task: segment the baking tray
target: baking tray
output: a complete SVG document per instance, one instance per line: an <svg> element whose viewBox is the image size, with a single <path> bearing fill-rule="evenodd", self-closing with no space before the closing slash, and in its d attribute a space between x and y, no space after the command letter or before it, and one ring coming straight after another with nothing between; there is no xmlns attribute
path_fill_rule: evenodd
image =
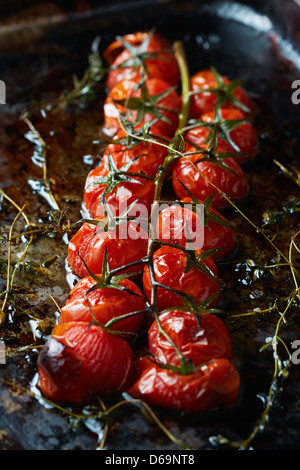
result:
<svg viewBox="0 0 300 470"><path fill-rule="evenodd" d="M24 2L2 2L0 32L0 79L6 83L6 105L0 105L0 165L2 191L26 211L31 224L39 227L49 221L49 211L54 209L42 183L42 170L38 160L40 148L29 133L28 123L21 116L25 109L47 145L47 172L52 190L60 205L68 208L67 218L72 224L79 220L85 178L90 169L98 163L101 142L99 131L104 90L100 87L94 100L87 106L71 106L57 112L41 113L41 103L49 103L72 86L72 75L82 76L88 65L88 56L94 37L100 37L100 52L118 35L154 27L170 39L183 41L191 72L212 66L231 78L245 77L244 85L258 106L255 126L259 129L261 150L257 160L246 168L251 193L240 209L260 228L268 211L277 215L277 222L266 226L276 237L276 246L286 254L292 237L299 228L296 210L286 210L282 219L282 208L288 199L299 197L298 185L290 177L299 164L299 107L291 101L292 83L299 78L300 60L300 8L296 1L180 1L84 2ZM15 280L13 297L8 305L5 326L0 329L0 339L5 340L8 354L5 364L0 365L0 450L99 450L104 428L102 422L72 419L62 410L47 404L29 392L35 392L37 350L50 333L57 317L57 305L62 306L70 290L70 278L66 275L65 262L67 251L66 239L58 235L40 237L31 245ZM154 410L169 432L192 449L201 450L236 448L216 441L213 436L226 436L229 442L241 441L249 436L264 412L274 371L274 356L271 347L263 347L274 334L278 320L278 311L238 317L241 313L271 304L274 298L283 299L293 284L290 269L260 269L263 264L277 261L275 251L240 213L230 209L227 214L238 226L242 248L234 262L219 267L227 288L224 304L228 312L224 319L230 331L242 378L241 396L236 407L226 412L212 412L191 418ZM250 445L254 450L295 450L299 449L300 398L299 365L292 363L284 380L277 383L278 389L262 431L256 434ZM109 428L104 450L152 450L167 451L180 449L140 406L128 404L118 408L109 418ZM1 197L1 291L6 289L7 236L18 212L8 199ZM291 306L280 334L289 346L300 337L299 313ZM12 243L12 261L22 252L25 240L17 236ZM14 235L25 228L21 215L14 225ZM105 397L107 406L117 402L121 397ZM290 171L288 175L274 163L275 158ZM248 259L255 260L256 268L246 263Z"/></svg>

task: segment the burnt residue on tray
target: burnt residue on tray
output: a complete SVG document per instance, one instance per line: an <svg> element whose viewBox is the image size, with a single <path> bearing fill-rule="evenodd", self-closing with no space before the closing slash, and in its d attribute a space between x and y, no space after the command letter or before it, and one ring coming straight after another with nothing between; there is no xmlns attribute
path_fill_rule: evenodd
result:
<svg viewBox="0 0 300 470"><path fill-rule="evenodd" d="M280 263L273 248L255 227L267 229L276 236L276 246L287 256L291 238L299 228L299 187L290 177L299 164L298 107L291 102L291 83L299 77L297 63L299 44L293 41L293 23L282 41L283 28L277 22L281 6L274 0L263 13L259 2L255 11L245 4L230 2L211 2L209 7L200 2L145 2L97 7L90 3L88 8L71 11L52 2L49 13L56 21L27 22L21 11L29 6L25 1L14 23L16 29L23 32L25 40L21 43L19 35L11 44L0 27L1 75L7 86L7 105L0 105L0 156L1 188L26 214L29 225L21 213L15 222L18 210L6 197L1 197L1 290L5 292L7 281L7 237L13 224L13 236L33 229L35 238L18 270L7 307L5 325L0 328L0 339L4 339L10 353L6 363L0 366L0 449L97 449L103 428L98 423L89 421L70 427L70 419L54 407L47 406L29 394L36 376L36 360L39 349L55 323L59 308L67 298L72 281L65 270L68 238L78 229L85 178L89 171L99 160L104 143L100 132L105 89L100 84L90 105L69 104L65 107L49 109L62 92L73 88L72 75L82 76L87 67L91 44L99 35L101 51L118 34L154 27L172 40L183 40L192 73L212 65L231 78L245 77L244 85L257 105L255 125L260 135L260 153L256 160L245 168L251 193L238 207L254 223L254 227L236 210L228 209L226 215L238 226L239 250L235 257L218 264L225 287L222 298L225 321L230 331L242 380L241 395L237 406L225 413L215 411L194 418L174 415L158 410L159 417L172 434L192 448L201 450L215 448L211 436L224 435L230 440L241 440L248 436L264 410L274 370L274 358L271 348L262 348L274 334L280 310L293 287L293 279L289 267L265 268ZM267 427L251 443L254 449L297 449L299 445L299 366L292 365L290 372L272 405ZM106 443L107 449L178 449L178 444L169 439L136 405L128 404L118 408L110 418L110 431ZM300 337L300 331L296 308L291 308L279 333L289 345ZM39 158L41 141L30 132L29 122L34 126L45 145L48 187L43 180L43 167ZM24 249L24 237L14 236L11 243L11 260L16 261ZM277 299L278 310L244 316L239 315L257 308L271 307ZM59 220L54 201L49 196L49 187L55 200L65 217ZM107 407L124 397L107 397ZM286 174L273 160L282 164L291 174ZM293 261L299 265L299 255Z"/></svg>

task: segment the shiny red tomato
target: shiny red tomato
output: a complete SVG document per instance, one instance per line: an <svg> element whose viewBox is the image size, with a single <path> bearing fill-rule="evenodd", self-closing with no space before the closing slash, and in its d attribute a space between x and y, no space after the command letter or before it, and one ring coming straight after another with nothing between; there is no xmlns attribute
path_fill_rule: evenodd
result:
<svg viewBox="0 0 300 470"><path fill-rule="evenodd" d="M126 216L135 217L139 216L148 219L154 195L154 184L152 180L148 180L142 177L132 176L129 180L117 182L113 188L104 197L103 194L107 189L108 183L98 182L100 178L106 178L109 174L108 169L101 165L90 171L86 180L84 195L84 206L92 218L97 218L105 215L105 208L102 202L103 196L114 216L118 216L126 212ZM127 210L130 205L130 210Z"/></svg>
<svg viewBox="0 0 300 470"><path fill-rule="evenodd" d="M173 310L160 314L159 319L161 327L176 347L185 358L191 360L194 366L199 366L219 358L233 359L233 349L231 339L228 331L225 325L217 316L210 314L203 314L198 317L192 313L178 310ZM157 322L155 320L148 330L148 341L149 351L155 358L159 362L175 366L180 367L180 362L176 351L170 342L164 335L160 333Z"/></svg>
<svg viewBox="0 0 300 470"><path fill-rule="evenodd" d="M156 135L163 136L172 137L176 130L179 122L178 117L181 107L181 98L175 89L172 89L168 83L160 79L151 78L145 81L148 95L146 99L142 98L141 89L137 87L137 82L132 80L126 80L114 86L107 95L104 105L104 126L103 131L110 136L115 135L121 127L120 124L120 114L124 114L129 121L137 125L155 121L151 126L151 133ZM138 106L143 109L141 117L137 120L138 113L137 108Z"/></svg>
<svg viewBox="0 0 300 470"><path fill-rule="evenodd" d="M105 326L112 319L145 309L145 304L143 296L137 285L127 278L119 281L120 289L113 287L100 287L89 292L88 291L96 285L96 281L90 275L80 280L71 291L67 300L60 313L60 323L64 323L74 321L79 321L90 322L94 320ZM143 314L139 314L122 319L113 324L110 329L115 330L121 333L125 333L123 337L130 339L135 334L139 331L143 320ZM132 333L132 335L126 335L126 333Z"/></svg>
<svg viewBox="0 0 300 470"><path fill-rule="evenodd" d="M214 194L212 205L214 209L224 208L230 204L226 198L218 190L218 189L227 195L233 203L245 197L248 192L248 185L245 174L239 164L232 158L226 158L223 162L229 169L221 167L210 161L198 161L206 155L198 153L188 153L198 151L193 147L189 145L185 149L187 157L181 157L176 164L173 170L172 179L173 188L176 195L179 199L186 197L186 191L180 183L180 180L198 200L204 200L209 196Z"/></svg>
<svg viewBox="0 0 300 470"><path fill-rule="evenodd" d="M56 402L63 402L76 403L88 401L94 393L107 393L122 390L126 385L133 363L132 349L127 342L115 334L110 333L95 325L91 325L87 322L72 322L56 325L49 340L44 345L39 355L37 365L39 377L38 386L44 396Z"/></svg>
<svg viewBox="0 0 300 470"><path fill-rule="evenodd" d="M193 94L191 99L190 116L192 118L199 119L204 114L215 110L217 99L216 95L210 91L204 91L204 92ZM191 91L196 92L197 90L210 89L214 89L218 87L217 81L212 71L210 70L201 70L192 76L190 80L190 87ZM248 114L252 112L254 108L251 100L240 86L239 86L234 89L233 96L240 102L244 108L244 112ZM228 102L222 107L227 108L238 108L238 106L232 103ZM228 85L232 83L226 76L222 75L224 85ZM245 110L249 109L249 113Z"/></svg>
<svg viewBox="0 0 300 470"><path fill-rule="evenodd" d="M229 133L230 138L237 148L234 147L228 142L222 138L218 138L218 143L223 152L235 152L236 156L235 159L241 164L252 160L257 156L258 150L258 140L256 131L252 123L248 121L239 125L231 130ZM203 146L206 142L212 129L200 125L186 132L185 136L188 141L199 146ZM221 111L222 119L227 120L230 124L230 120L240 120L245 118L243 113L236 109L222 109ZM205 123L210 123L214 122L214 112L210 112L201 116L201 120Z"/></svg>
<svg viewBox="0 0 300 470"><path fill-rule="evenodd" d="M228 226L209 220L206 226L204 226L204 220L190 208L192 201L191 197L182 198L180 202L187 203L185 207L176 204L172 204L162 210L157 218L156 229L157 239L170 243L175 242L187 248L191 243L197 251L197 247L205 251L210 250L221 249L210 256L214 259L219 259L224 257L235 250L236 246L236 239L234 231ZM227 221L219 212L210 207L210 213L214 214L226 223Z"/></svg>
<svg viewBox="0 0 300 470"><path fill-rule="evenodd" d="M218 271L215 263L212 258L206 258L203 262L213 276L203 272L194 267L185 272L187 261L186 255L182 250L168 246L163 246L153 253L153 264L156 281L165 286L178 290L183 294L187 294L191 297L198 303L202 302L214 296L214 298L210 304L211 308L218 304L220 287L216 280L218 277ZM172 307L183 305L183 300L178 294L164 287L158 287L157 292L157 305L159 310L163 310ZM143 284L144 290L149 301L151 298L151 288L152 284L148 266L146 265L144 269L143 278Z"/></svg>
<svg viewBox="0 0 300 470"><path fill-rule="evenodd" d="M187 375L182 375L171 370L165 369L154 363L144 356L136 362L136 380L127 390L128 394L136 399L140 399L152 406L184 413L197 413L207 411L216 408L228 408L236 403L238 396L240 384L240 377L237 370L228 359L217 359L205 365L195 372Z"/></svg>
<svg viewBox="0 0 300 470"><path fill-rule="evenodd" d="M171 45L169 41L159 33L155 33L140 31L123 36L122 40L116 40L110 44L103 54L110 67L107 77L106 85L109 89L113 88L117 83L132 79L138 81L147 73L149 77L162 79L167 82L172 86L178 85L180 80L180 75L177 61L171 49ZM124 46L123 40L129 45L129 48ZM129 50L130 46L134 48L133 53Z"/></svg>
<svg viewBox="0 0 300 470"><path fill-rule="evenodd" d="M87 277L89 273L86 268L85 263L93 274L101 274L102 270L103 260L106 249L107 254L107 258L110 270L138 261L146 256L148 247L148 234L134 222L129 222L120 226L120 230L124 229L127 233L121 234L117 227L113 230L103 231L95 225L85 222L82 226L71 239L68 245L68 261L70 269L80 278ZM127 268L121 271L129 273L137 272L143 269L143 265L139 264L132 267Z"/></svg>
<svg viewBox="0 0 300 470"><path fill-rule="evenodd" d="M109 170L109 161L108 156L110 155L113 159L118 169L120 169L131 161L133 161L127 171L131 173L145 173L145 174L153 177L156 175L158 168L164 161L168 153L168 149L162 145L150 142L142 141L137 142L131 145L123 144L122 141L126 136L125 131L120 131L115 137L112 143L108 144L103 154L100 165L102 174L108 174Z"/></svg>

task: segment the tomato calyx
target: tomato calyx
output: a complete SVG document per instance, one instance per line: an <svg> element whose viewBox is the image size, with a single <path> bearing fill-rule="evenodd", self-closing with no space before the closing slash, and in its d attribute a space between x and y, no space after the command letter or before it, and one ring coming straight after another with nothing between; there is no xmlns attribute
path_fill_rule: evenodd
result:
<svg viewBox="0 0 300 470"><path fill-rule="evenodd" d="M202 204L204 209L203 219L203 223L204 227L208 226L209 222L213 222L217 224L228 228L232 230L236 230L236 226L231 223L226 219L220 215L219 216L218 212L212 209L212 205L215 194L211 194L204 199L201 203L198 198L195 196L193 194L189 189L182 181L178 179L178 181L184 189L191 200L191 210L197 214L197 205ZM176 202L176 204L184 205L187 201L188 198L183 198L186 200L182 201Z"/></svg>
<svg viewBox="0 0 300 470"><path fill-rule="evenodd" d="M240 109L245 113L249 113L252 111L234 95L234 91L241 86L245 79L237 79L232 81L228 84L225 83L224 79L221 74L217 71L215 67L211 67L211 71L216 81L216 87L212 87L194 90L190 92L191 96L196 94L209 92L216 96L217 100L215 107L216 111L220 110L226 103L229 103Z"/></svg>
<svg viewBox="0 0 300 470"><path fill-rule="evenodd" d="M219 143L219 139L221 139L228 143L236 152L243 156L247 156L238 146L232 139L230 134L232 130L240 126L249 122L249 120L245 118L237 119L227 119L222 117L221 111L219 108L215 113L212 122L206 122L201 118L198 120L190 120L185 130L186 131L199 127L203 127L209 129L208 137L207 135L205 142L209 147L213 147Z"/></svg>
<svg viewBox="0 0 300 470"><path fill-rule="evenodd" d="M101 276L97 275L91 271L82 257L81 257L79 252L77 252L77 256L79 256L83 263L90 276L96 281L95 285L88 289L85 295L85 299L90 292L100 288L107 287L116 289L120 290L124 290L134 295L139 295L120 284L120 281L126 278L140 274L139 272L134 272L118 274L118 271L123 270L125 266L111 270L109 268L109 264L108 260L107 249L105 245L102 267ZM140 264L142 260L138 260L135 264Z"/></svg>
<svg viewBox="0 0 300 470"><path fill-rule="evenodd" d="M172 113L178 115L178 111L176 110L159 105L159 102L164 98L168 96L171 92L176 90L176 86L171 87L166 90L159 93L150 95L148 91L147 84L143 82L137 84L135 88L141 90L141 96L129 96L123 99L113 100L113 104L123 106L128 111L133 110L137 111L137 115L135 121L135 125L139 125L142 121L145 115L149 114L154 116L154 123L156 120L160 120L168 124L172 124L169 118L163 113L166 112Z"/></svg>
<svg viewBox="0 0 300 470"><path fill-rule="evenodd" d="M110 152L107 154L109 171L108 175L102 176L97 178L88 185L88 187L100 184L106 186L105 190L101 196L101 202L103 202L105 198L118 184L122 183L126 183L143 184L143 182L136 178L143 178L154 181L152 177L143 173L133 173L128 171L128 170L134 161L143 156L144 155L140 155L132 159L126 163L119 170Z"/></svg>
<svg viewBox="0 0 300 470"><path fill-rule="evenodd" d="M141 70L141 81L142 81L149 77L149 72L146 63L147 59L155 59L164 60L164 57L160 54L173 52L169 49L164 49L152 51L149 51L149 44L154 33L154 30L151 30L139 44L135 44L128 41L123 37L117 36L116 38L131 55L123 61L117 64L113 64L110 66L110 70L115 70L130 67L134 70Z"/></svg>

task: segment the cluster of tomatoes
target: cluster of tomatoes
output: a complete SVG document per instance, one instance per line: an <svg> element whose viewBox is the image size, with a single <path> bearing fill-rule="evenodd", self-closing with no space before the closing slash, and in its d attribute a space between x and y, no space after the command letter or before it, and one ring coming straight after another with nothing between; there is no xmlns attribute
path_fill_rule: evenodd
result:
<svg viewBox="0 0 300 470"><path fill-rule="evenodd" d="M231 339L225 325L212 309L219 305L220 283L218 276L218 260L234 252L236 245L235 231L219 211L228 204L228 200L237 201L247 195L248 185L241 165L257 155L256 133L249 119L254 107L238 82L232 82L213 70L200 71L190 78L191 101L187 125L182 134L184 142L165 175L175 196L158 214L154 224L156 239L154 246L148 229L151 210L159 174L170 151L169 145L178 127L182 101L180 94L180 69L169 42L157 33L140 32L117 39L106 49L104 56L109 66L106 85L108 90L104 106L104 133L110 138L99 165L87 175L83 204L90 216L70 241L68 247L68 264L79 279L61 310L60 319L38 357L39 387L45 396L59 402L79 403L89 400L93 394L125 391L134 398L140 398L151 405L188 413L204 411L216 407L228 407L236 402L240 385L240 376L233 363L234 356ZM203 239L201 245L193 250L187 248L192 234L196 237L200 214L192 208L197 203L204 206L204 217L201 221ZM135 358L134 341L150 318L151 322L147 328L147 353ZM155 248L149 256L149 240Z"/></svg>

